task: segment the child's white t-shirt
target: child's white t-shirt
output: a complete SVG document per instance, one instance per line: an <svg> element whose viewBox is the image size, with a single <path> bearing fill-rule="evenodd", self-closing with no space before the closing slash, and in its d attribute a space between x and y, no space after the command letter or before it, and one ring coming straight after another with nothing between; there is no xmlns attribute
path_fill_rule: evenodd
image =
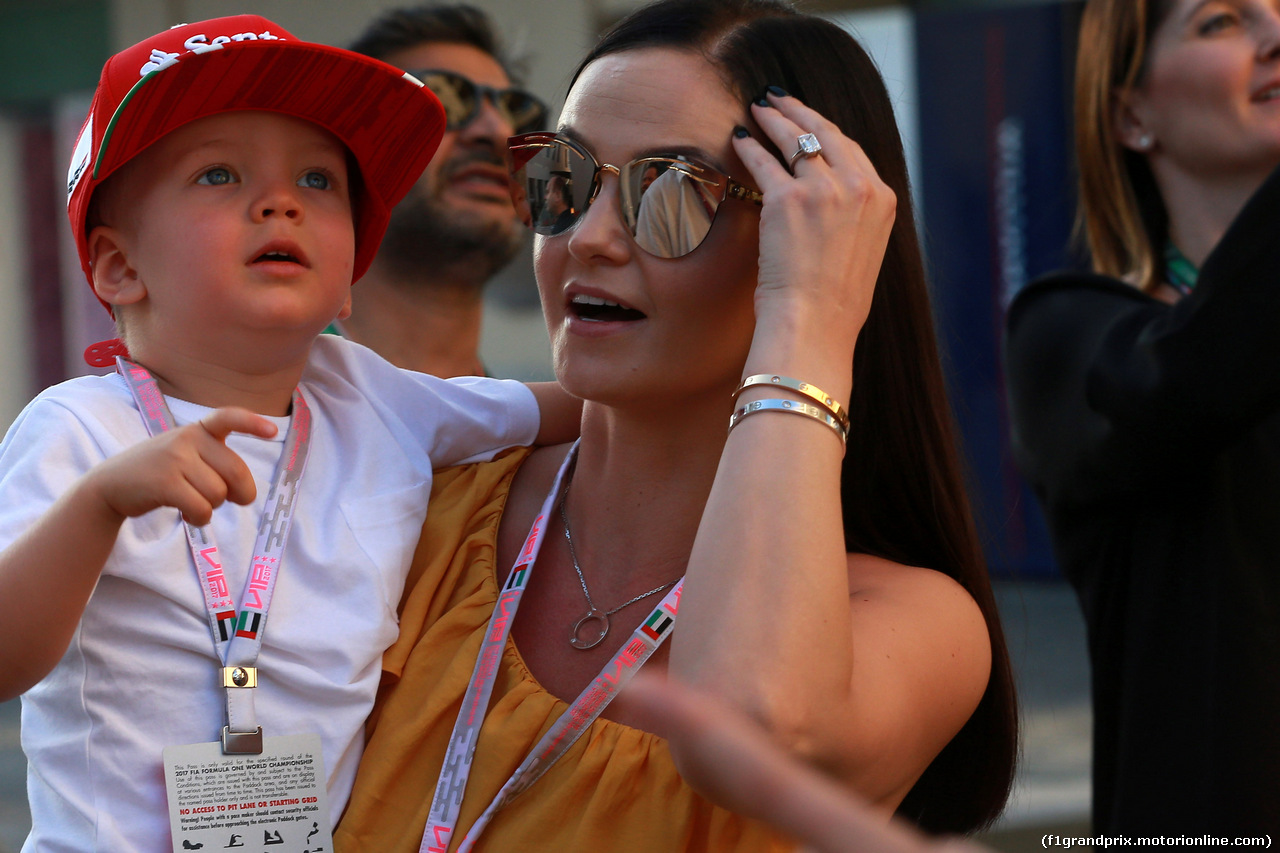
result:
<svg viewBox="0 0 1280 853"><path fill-rule="evenodd" d="M266 736L317 731L322 739L331 815L336 821L349 795L363 743L363 727L379 685L381 652L397 637L397 604L426 511L433 468L487 458L502 447L533 442L540 418L532 394L521 383L484 379L445 380L396 369L366 348L330 335L317 340L300 386L313 415L312 443L258 661L257 716ZM171 849L161 754L165 746L218 740L226 713L202 594L178 512L167 507L126 522L65 656L51 673L23 696L22 731L33 827L23 851L158 851ZM19 415L0 447L0 547L6 547L91 466L148 436L121 376L71 379L42 393ZM230 590L237 596L243 588L261 514L288 426L286 416L274 441L232 434L227 443L247 461L257 485L257 500L250 508L227 504L215 512L213 524ZM199 420L211 410L169 398L178 425Z"/></svg>

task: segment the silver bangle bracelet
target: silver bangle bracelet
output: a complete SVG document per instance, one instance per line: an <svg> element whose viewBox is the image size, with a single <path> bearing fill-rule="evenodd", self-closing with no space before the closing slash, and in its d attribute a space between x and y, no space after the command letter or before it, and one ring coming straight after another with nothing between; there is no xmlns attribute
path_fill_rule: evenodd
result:
<svg viewBox="0 0 1280 853"><path fill-rule="evenodd" d="M730 431L748 416L764 411L777 411L802 415L823 423L834 431L841 441L842 447L846 444L848 431L834 416L820 407L796 400L776 398L768 398L750 402L735 411L730 419L729 426Z"/></svg>

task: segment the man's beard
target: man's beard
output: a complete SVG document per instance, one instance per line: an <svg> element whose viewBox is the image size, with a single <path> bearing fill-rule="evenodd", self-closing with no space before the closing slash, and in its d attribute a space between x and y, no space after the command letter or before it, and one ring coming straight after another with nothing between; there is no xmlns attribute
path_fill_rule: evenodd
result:
<svg viewBox="0 0 1280 853"><path fill-rule="evenodd" d="M496 219L471 211L458 211L451 208L433 191L430 196L413 191L393 209L387 230L379 251L379 259L404 280L422 281L429 285L434 273L444 272L455 286L460 280L471 279L478 291L495 274L510 262L521 246L521 237L513 213L510 219Z"/></svg>

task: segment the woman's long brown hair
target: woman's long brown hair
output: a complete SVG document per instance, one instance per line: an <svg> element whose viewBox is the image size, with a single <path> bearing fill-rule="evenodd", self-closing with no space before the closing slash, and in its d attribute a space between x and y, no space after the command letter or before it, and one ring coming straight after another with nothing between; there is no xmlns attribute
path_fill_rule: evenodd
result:
<svg viewBox="0 0 1280 853"><path fill-rule="evenodd" d="M1085 237L1095 271L1132 282L1147 291L1157 286L1164 277L1163 248L1168 238L1167 213L1145 155L1122 147L1116 129L1118 99L1141 83L1153 34L1172 6L1169 0L1089 0L1081 19L1075 81L1075 146L1079 171L1080 207L1077 229Z"/></svg>

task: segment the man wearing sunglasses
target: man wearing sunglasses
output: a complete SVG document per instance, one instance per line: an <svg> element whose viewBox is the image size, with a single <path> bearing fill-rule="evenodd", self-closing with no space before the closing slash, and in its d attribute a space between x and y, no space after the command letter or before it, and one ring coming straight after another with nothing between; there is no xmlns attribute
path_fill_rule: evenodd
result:
<svg viewBox="0 0 1280 853"><path fill-rule="evenodd" d="M436 154L413 190L395 209L377 257L353 293L353 314L338 331L367 345L397 365L446 377L485 373L478 353L484 284L513 258L522 241L509 193L504 153L509 136L543 128L548 112L542 101L514 85L493 24L483 11L464 4L444 5L431 4L390 10L372 22L349 49L390 63L416 76L439 97L446 111L447 130Z"/></svg>

